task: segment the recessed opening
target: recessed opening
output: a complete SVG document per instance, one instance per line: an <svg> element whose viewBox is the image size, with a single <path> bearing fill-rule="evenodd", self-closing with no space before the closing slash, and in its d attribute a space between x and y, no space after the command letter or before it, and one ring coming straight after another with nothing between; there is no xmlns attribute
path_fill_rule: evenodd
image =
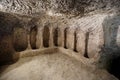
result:
<svg viewBox="0 0 120 80"><path fill-rule="evenodd" d="M88 55L88 46L89 36L89 32L87 32L85 36L86 36L85 41L85 50L84 57L89 58Z"/></svg>
<svg viewBox="0 0 120 80"><path fill-rule="evenodd" d="M64 33L64 48L67 48L66 44L67 40L67 32L68 28L65 28Z"/></svg>
<svg viewBox="0 0 120 80"><path fill-rule="evenodd" d="M15 27L17 28L14 28L13 38L13 42L14 48L16 51L24 51L27 47L28 43L27 38L27 32L24 28L20 27Z"/></svg>
<svg viewBox="0 0 120 80"><path fill-rule="evenodd" d="M48 26L45 26L43 30L43 46L45 47L49 47L49 43L50 31Z"/></svg>
<svg viewBox="0 0 120 80"><path fill-rule="evenodd" d="M53 35L54 43L55 44L53 45L58 46L58 32L59 28L55 28L53 33L54 37Z"/></svg>
<svg viewBox="0 0 120 80"><path fill-rule="evenodd" d="M76 49L77 45L77 34L75 30L74 35L74 51L77 52L77 47Z"/></svg>
<svg viewBox="0 0 120 80"><path fill-rule="evenodd" d="M114 58L111 63L108 70L109 72L119 79L120 79L120 57L116 57L118 58Z"/></svg>
<svg viewBox="0 0 120 80"><path fill-rule="evenodd" d="M37 30L37 26L33 26L35 27L31 28L30 35L30 41L31 47L32 49L36 49L36 40Z"/></svg>

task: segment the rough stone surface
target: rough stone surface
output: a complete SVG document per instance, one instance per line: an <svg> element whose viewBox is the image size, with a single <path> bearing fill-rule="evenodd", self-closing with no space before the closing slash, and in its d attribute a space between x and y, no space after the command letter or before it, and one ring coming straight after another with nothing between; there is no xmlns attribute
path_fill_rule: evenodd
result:
<svg viewBox="0 0 120 80"><path fill-rule="evenodd" d="M12 64L14 69L16 67L13 65L19 64L19 60L23 60L20 58L24 57L24 60L27 61L26 57L30 57L30 56L34 58L33 61L34 63L34 60L43 60L41 59L41 55L37 57L35 57L37 53L37 55L41 53L44 53L45 50L43 52L39 52L39 49L40 50L47 49L51 49L49 50L51 53L51 50L53 54L48 54L50 55L50 57L54 59L60 55L59 51L57 52L53 52L57 49L54 49L56 46L58 50L59 49L65 51L61 53L68 52L66 53L69 57L71 62L70 67L71 66L78 62L75 60L81 61L81 63L77 64L74 68L78 70L83 68L79 67L79 65L84 65L88 67L92 67L94 69L102 70L99 68L102 68L104 72L106 68L109 71L115 71L113 70L115 69L110 66L117 58L119 61L120 53L119 55L120 49L120 27L119 29L120 23L120 14L119 16L120 5L119 7L120 1L118 0L64 0L0 0L0 36L0 65L4 65L9 63L10 62L16 61L16 64ZM91 77L91 79L92 80L99 80L99 77L96 78L94 73L92 74L92 70L85 75L87 68L84 69L86 70L80 73L76 71L70 71L66 73L71 73L71 80L75 79L76 80L80 79L85 80L90 80L88 77L85 77L90 73L93 77ZM0 75L0 79L6 80L7 79L9 80L15 78L13 79L18 79L19 76L17 77L11 77L8 75L13 72L13 76L14 76L14 70L9 72L5 74L1 76ZM101 79L104 80L117 80L110 77L108 75L108 73L105 73L105 75L102 74L98 74L98 76L107 76L107 77ZM16 71L23 70L25 68L19 65L20 68L16 68L15 72ZM55 72L57 71L52 71L58 75L56 76L55 75L55 74L51 74L56 79L57 77L62 78ZM63 80L70 80L68 75L66 74ZM26 67L30 66L31 69L32 63L27 62ZM63 61L64 65L60 64L56 67L63 66L67 64L68 63ZM116 78L117 76L120 80L120 73L115 73ZM28 76L26 77L22 75L21 74L21 78L25 79L29 79ZM62 73L62 70L67 70L67 68L62 68L64 69L59 69ZM24 75L29 74L29 71L26 71ZM48 79L45 75L44 77L42 79L46 78L46 80ZM67 57L60 58L59 61L64 58L64 59ZM47 72L48 71L53 72L48 68ZM50 74L49 73L44 73L44 75ZM51 55L55 54L55 58ZM45 61L49 63L49 59ZM38 66L43 64L40 63L39 62ZM35 66L38 62L35 61ZM54 66L54 64L53 63L49 64ZM72 62L73 57L75 61ZM53 78L50 77L49 76L49 80ZM38 50L38 53L33 51L37 51ZM42 63L46 66L47 64ZM25 53L28 52L32 54ZM77 76L79 74L82 76ZM35 72L36 75L38 73L36 72ZM115 74L112 72L110 72L110 73ZM45 53L44 56L46 55L47 58L47 56ZM39 75L43 76L43 74ZM118 69L119 71L119 68L115 68ZM40 59L37 58L40 57ZM102 71L99 72L102 73ZM34 75L34 71L33 74Z"/></svg>
<svg viewBox="0 0 120 80"><path fill-rule="evenodd" d="M0 3L0 9L1 11L15 13L27 15L35 15L43 13L46 13L46 10L48 14L55 13L63 13L69 15L67 14L78 15L83 15L85 12L85 14L91 12L98 11L98 9L101 13L101 11L105 12L106 11L110 12L119 11L120 7L119 5L120 1L118 0L106 0L108 1L104 0L83 0L85 1L81 0L1 0Z"/></svg>

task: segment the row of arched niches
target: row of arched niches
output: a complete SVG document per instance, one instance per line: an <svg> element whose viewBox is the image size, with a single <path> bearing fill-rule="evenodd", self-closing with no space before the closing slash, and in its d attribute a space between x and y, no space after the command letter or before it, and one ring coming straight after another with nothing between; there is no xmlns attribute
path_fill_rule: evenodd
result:
<svg viewBox="0 0 120 80"><path fill-rule="evenodd" d="M72 50L79 54L83 55L83 56L88 58L92 58L98 53L93 53L89 51L88 51L88 42L90 33L89 32L85 32L83 31L78 27L57 27L59 26L53 27L49 26L49 24L42 27L36 26L36 25L30 28L29 30L22 27L15 27L13 31L14 31L13 34L13 40L14 38L13 42L14 48L17 52L26 50L29 46L30 49L38 49L54 47L63 47L63 48ZM91 46L89 46L89 47L93 47Z"/></svg>

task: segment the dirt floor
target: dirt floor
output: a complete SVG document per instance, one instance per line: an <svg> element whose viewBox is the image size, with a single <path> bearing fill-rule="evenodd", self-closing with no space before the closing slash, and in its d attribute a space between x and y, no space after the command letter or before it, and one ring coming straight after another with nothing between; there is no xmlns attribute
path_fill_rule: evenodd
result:
<svg viewBox="0 0 120 80"><path fill-rule="evenodd" d="M64 54L64 51L56 51L54 50L50 52L45 54L41 54L41 52L38 52L37 56L29 56L22 58L21 58L15 63L14 64L1 66L0 71L0 80L117 80L116 78L108 73L104 70L95 69L95 68L84 65L82 62L74 58L69 56L66 54ZM31 54L29 51L27 54Z"/></svg>

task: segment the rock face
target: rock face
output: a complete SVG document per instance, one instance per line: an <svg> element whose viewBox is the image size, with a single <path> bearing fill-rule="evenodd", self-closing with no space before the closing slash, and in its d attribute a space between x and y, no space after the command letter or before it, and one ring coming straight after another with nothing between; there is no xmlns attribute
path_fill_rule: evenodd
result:
<svg viewBox="0 0 120 80"><path fill-rule="evenodd" d="M93 69L94 69L95 67L96 71L102 69L106 69L111 73L113 74L114 69L111 67L111 63L115 63L114 62L113 60L117 58L119 61L119 56L120 56L119 52L120 40L119 38L120 34L119 28L120 22L119 9L120 9L119 5L120 1L118 0L107 0L109 1L101 0L67 0L1 0L0 3L0 37L0 65L4 65L9 63L10 62L21 60L21 58L32 57L45 52L40 50L46 49L50 49L50 53L51 51L54 55L55 47L58 50L69 52L67 53L62 52L66 55L70 56L70 58L74 58L76 60L80 60L82 64ZM117 79L111 77L111 79L107 76L107 78L103 78L102 80L111 80L115 80ZM120 78L120 77L119 73L118 73L114 75ZM3 80L5 79L5 77L1 75L0 77L4 78ZM95 80L99 80L98 76ZM81 78L75 78L77 80ZM84 80L89 80L85 78ZM9 76L7 79L9 80ZM19 73L19 70L15 70L18 71ZM90 80L94 80L94 77L93 79ZM59 53L59 51L58 52L55 53ZM30 55L29 53L30 50ZM106 75L108 74L107 72ZM111 76L110 74L108 75Z"/></svg>
<svg viewBox="0 0 120 80"><path fill-rule="evenodd" d="M15 13L29 15L36 15L42 13L46 13L46 11L49 13L63 13L69 15L67 14L77 15L81 15L98 10L101 11L119 11L120 7L120 5L119 7L120 1L118 0L106 0L108 1L104 0L83 0L85 1L81 0L1 0L0 3L0 9L1 11Z"/></svg>

